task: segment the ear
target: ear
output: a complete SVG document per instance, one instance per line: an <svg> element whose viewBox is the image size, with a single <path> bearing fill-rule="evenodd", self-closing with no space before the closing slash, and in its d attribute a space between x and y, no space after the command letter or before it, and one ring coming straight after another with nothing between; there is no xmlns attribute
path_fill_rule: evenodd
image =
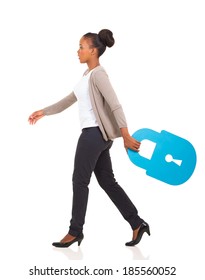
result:
<svg viewBox="0 0 205 280"><path fill-rule="evenodd" d="M91 51L91 55L97 55L97 48L92 48Z"/></svg>

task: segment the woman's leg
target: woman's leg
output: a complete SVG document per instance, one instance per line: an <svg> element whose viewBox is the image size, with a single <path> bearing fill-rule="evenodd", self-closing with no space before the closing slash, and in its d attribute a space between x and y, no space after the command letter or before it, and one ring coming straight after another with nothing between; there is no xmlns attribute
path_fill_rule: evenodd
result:
<svg viewBox="0 0 205 280"><path fill-rule="evenodd" d="M143 221L139 216L136 208L125 192L119 185L116 181L114 177L110 155L109 150L111 146L111 144L107 149L103 151L99 157L95 167L94 172L98 181L100 185L108 195L113 202L116 206L126 221L129 223L133 230L137 229L142 223Z"/></svg>
<svg viewBox="0 0 205 280"><path fill-rule="evenodd" d="M73 182L73 195L72 216L70 224L69 234L73 236L78 236L83 230L83 225L84 225L87 206L89 190L88 187L92 173L95 168L97 162L100 155L108 146L111 141L105 141L102 137L101 133L98 127L83 129L82 133L79 139L76 151L75 159L74 163Z"/></svg>

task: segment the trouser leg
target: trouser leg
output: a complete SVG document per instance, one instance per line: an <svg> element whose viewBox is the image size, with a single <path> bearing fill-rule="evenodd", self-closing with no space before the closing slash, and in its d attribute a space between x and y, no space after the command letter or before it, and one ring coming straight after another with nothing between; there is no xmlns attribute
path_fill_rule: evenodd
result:
<svg viewBox="0 0 205 280"><path fill-rule="evenodd" d="M97 128L88 128L83 130L79 139L77 147L76 152L74 163L73 182L73 194L72 217L70 223L70 227L69 232L71 235L76 236L82 232L85 219L86 212L89 192L88 185L89 185L91 176L99 157L103 150L105 150L111 141L105 141L102 137L100 130L96 127Z"/></svg>
<svg viewBox="0 0 205 280"><path fill-rule="evenodd" d="M143 221L139 216L136 208L130 199L125 192L121 187L116 181L113 173L111 160L109 150L110 146L107 149L103 151L98 159L98 160L95 167L94 172L98 181L100 185L108 195L113 202L116 206L126 221L129 223L133 230L137 228Z"/></svg>

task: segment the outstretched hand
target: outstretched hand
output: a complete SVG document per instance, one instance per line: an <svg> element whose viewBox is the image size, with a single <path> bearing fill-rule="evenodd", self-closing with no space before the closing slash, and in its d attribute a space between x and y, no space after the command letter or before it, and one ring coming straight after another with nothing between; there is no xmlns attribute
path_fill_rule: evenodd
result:
<svg viewBox="0 0 205 280"><path fill-rule="evenodd" d="M28 120L31 125L33 125L40 119L45 116L43 112L43 110L39 110L34 112L29 116Z"/></svg>

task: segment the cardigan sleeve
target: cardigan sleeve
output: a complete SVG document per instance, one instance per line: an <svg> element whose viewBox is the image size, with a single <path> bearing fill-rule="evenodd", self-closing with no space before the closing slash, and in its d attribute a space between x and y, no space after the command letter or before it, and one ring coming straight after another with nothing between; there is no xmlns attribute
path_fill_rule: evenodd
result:
<svg viewBox="0 0 205 280"><path fill-rule="evenodd" d="M98 89L109 106L111 111L112 112L119 127L119 128L126 127L127 127L127 124L125 115L122 107L114 90L107 74L104 70L102 70L95 73L95 82Z"/></svg>
<svg viewBox="0 0 205 280"><path fill-rule="evenodd" d="M74 93L74 91L67 96L62 99L56 103L54 103L54 104L44 108L43 111L45 115L49 115L56 114L61 112L69 107L77 101L77 99Z"/></svg>

